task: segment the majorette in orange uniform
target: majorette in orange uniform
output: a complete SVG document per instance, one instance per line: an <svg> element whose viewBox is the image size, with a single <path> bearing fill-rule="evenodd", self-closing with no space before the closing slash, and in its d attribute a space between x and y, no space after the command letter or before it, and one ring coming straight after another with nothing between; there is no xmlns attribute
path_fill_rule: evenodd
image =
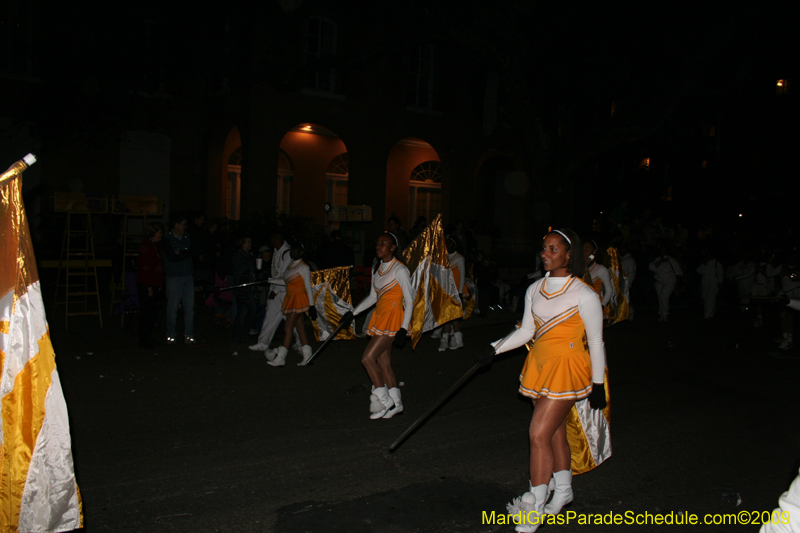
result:
<svg viewBox="0 0 800 533"><path fill-rule="evenodd" d="M284 274L284 278L286 286L286 293L282 305L282 311L284 315L291 313L303 313L309 310L310 302L314 300L311 289L310 272L310 267L301 259L293 262L286 270Z"/></svg>
<svg viewBox="0 0 800 533"><path fill-rule="evenodd" d="M600 300L592 287L578 278L584 271L580 241L572 230L551 230L545 237L541 255L547 275L529 287L526 293L523 317L520 327L507 337L492 344L485 353L492 357L494 352L501 353L532 343L520 376L520 393L533 399L535 407L530 427L530 490L507 506L510 515L519 512L528 517L540 517L544 514L558 514L573 498L571 485L573 473L568 462L564 463L563 447L571 451L568 419L571 411L579 406L593 416L602 417L606 402L604 391L605 373L605 352L603 340L603 311ZM537 530L542 521L517 524L516 531L529 533ZM549 503L548 480L555 481L555 489Z"/></svg>
<svg viewBox="0 0 800 533"><path fill-rule="evenodd" d="M410 282L410 275L407 267L395 258L388 263L380 263L377 270L372 277L372 288L369 295L357 306L352 314L357 315L371 306L377 305L366 330L369 336L383 335L394 336L401 328L407 330L412 316L414 300Z"/></svg>
<svg viewBox="0 0 800 533"><path fill-rule="evenodd" d="M456 251L457 243L453 237L448 237L446 243L451 272L453 273L455 283L458 290L458 294L462 296L462 306L464 299L469 295L465 285L466 277L466 270L464 257ZM441 328L441 337L439 351L443 352L448 349L455 350L464 347L462 333L460 330L460 318L445 325Z"/></svg>
<svg viewBox="0 0 800 533"><path fill-rule="evenodd" d="M370 398L370 418L374 420L382 418L390 418L403 412L404 408L394 372L391 366L391 354L393 347L402 349L408 337L407 332L413 313L414 300L408 268L396 258L398 239L392 234L387 232L376 239L376 263L373 268L371 293L351 312L344 315L343 320L347 323L355 316L373 305L376 306L367 326L367 334L372 337L362 357L362 363L370 378L373 388Z"/></svg>
<svg viewBox="0 0 800 533"><path fill-rule="evenodd" d="M602 336L602 308L595 292L587 285L575 277L551 278L549 275L531 285L526 293L525 310L521 327L500 348L498 354L520 346L533 339L533 344L520 375L520 394L537 399L540 395L555 399L567 399L578 400L587 397L591 391L593 382L602 383L604 379L605 357ZM589 342L590 338L595 345L594 358L590 357ZM594 331L595 322L599 322L600 332Z"/></svg>

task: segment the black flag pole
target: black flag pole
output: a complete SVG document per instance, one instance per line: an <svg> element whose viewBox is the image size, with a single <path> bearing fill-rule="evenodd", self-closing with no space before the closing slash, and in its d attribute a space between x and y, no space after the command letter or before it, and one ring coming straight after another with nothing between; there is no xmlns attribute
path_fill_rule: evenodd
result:
<svg viewBox="0 0 800 533"><path fill-rule="evenodd" d="M447 401L452 394L476 372L482 366L477 362L452 386L421 416L399 437L390 445L389 452L391 453L419 426L427 420L434 411ZM515 329L501 340L495 347L495 354L502 346L517 330Z"/></svg>

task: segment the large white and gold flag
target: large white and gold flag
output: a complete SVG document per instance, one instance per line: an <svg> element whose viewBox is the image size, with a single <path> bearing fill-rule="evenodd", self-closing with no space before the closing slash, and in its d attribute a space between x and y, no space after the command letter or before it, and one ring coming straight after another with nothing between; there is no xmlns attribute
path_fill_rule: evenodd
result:
<svg viewBox="0 0 800 533"><path fill-rule="evenodd" d="M609 326L628 319L630 312L630 297L626 274L622 267L618 251L615 247L609 247L606 252L605 266L608 268L614 290L614 294L604 310L607 325Z"/></svg>
<svg viewBox="0 0 800 533"><path fill-rule="evenodd" d="M317 311L317 320L313 321L314 332L317 341L325 341L339 325L342 316L349 311L353 312L352 299L350 289L350 266L346 267L338 267L312 272L310 276L312 287L313 305ZM353 322L347 328L343 328L337 335L335 340L350 340L356 338Z"/></svg>
<svg viewBox="0 0 800 533"><path fill-rule="evenodd" d="M408 245L402 253L403 259L411 274L412 289L415 293L414 308L409 330L414 348L424 333L463 316L463 311L454 277L450 267L440 213L427 228Z"/></svg>
<svg viewBox="0 0 800 533"><path fill-rule="evenodd" d="M55 363L55 356L49 335L29 229L21 194L21 177L28 164L20 160L0 177L0 320L0 532L63 532L82 527L82 507L73 467L68 415Z"/></svg>

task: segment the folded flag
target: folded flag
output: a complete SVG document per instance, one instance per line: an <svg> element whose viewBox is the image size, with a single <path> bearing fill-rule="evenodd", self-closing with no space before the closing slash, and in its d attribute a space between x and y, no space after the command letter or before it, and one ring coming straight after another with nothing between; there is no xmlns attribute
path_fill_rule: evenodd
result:
<svg viewBox="0 0 800 533"><path fill-rule="evenodd" d="M36 159L29 155L0 176L0 235L3 245L0 249L0 403L0 532L63 532L82 527L83 518L80 496L74 473L67 408L61 388L43 305L37 268L21 193L21 173Z"/></svg>
<svg viewBox="0 0 800 533"><path fill-rule="evenodd" d="M313 323L316 341L325 341L339 325L343 315L349 311L353 311L352 300L350 289L350 266L346 267L338 267L312 272L310 276L312 285L313 305L317 311L317 318ZM355 339L354 325L350 324L349 328L344 328L337 335L335 340L348 340Z"/></svg>
<svg viewBox="0 0 800 533"><path fill-rule="evenodd" d="M458 290L450 267L440 213L428 227L410 243L402 252L403 259L411 274L411 283L415 296L413 313L409 329L413 347L418 343L423 333L434 329L448 322L462 317L464 312L460 302Z"/></svg>

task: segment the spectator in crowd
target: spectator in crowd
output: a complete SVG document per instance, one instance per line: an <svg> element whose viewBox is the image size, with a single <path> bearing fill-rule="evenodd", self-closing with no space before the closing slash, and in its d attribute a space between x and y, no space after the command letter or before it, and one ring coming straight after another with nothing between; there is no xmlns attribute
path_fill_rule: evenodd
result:
<svg viewBox="0 0 800 533"><path fill-rule="evenodd" d="M187 218L180 214L171 216L171 230L162 241L165 260L166 289L167 303L167 344L173 344L176 340L176 325L179 306L182 302L184 321L184 341L188 344L194 344L194 283L191 239L186 232L187 226Z"/></svg>
<svg viewBox="0 0 800 533"><path fill-rule="evenodd" d="M137 276L137 286L140 305L139 328L140 337L139 347L150 351L154 348L152 336L158 314L159 303L164 299L165 274L163 261L164 257L161 243L165 230L164 226L158 222L152 222L146 225L143 234L143 241L139 249L138 256L139 266Z"/></svg>

